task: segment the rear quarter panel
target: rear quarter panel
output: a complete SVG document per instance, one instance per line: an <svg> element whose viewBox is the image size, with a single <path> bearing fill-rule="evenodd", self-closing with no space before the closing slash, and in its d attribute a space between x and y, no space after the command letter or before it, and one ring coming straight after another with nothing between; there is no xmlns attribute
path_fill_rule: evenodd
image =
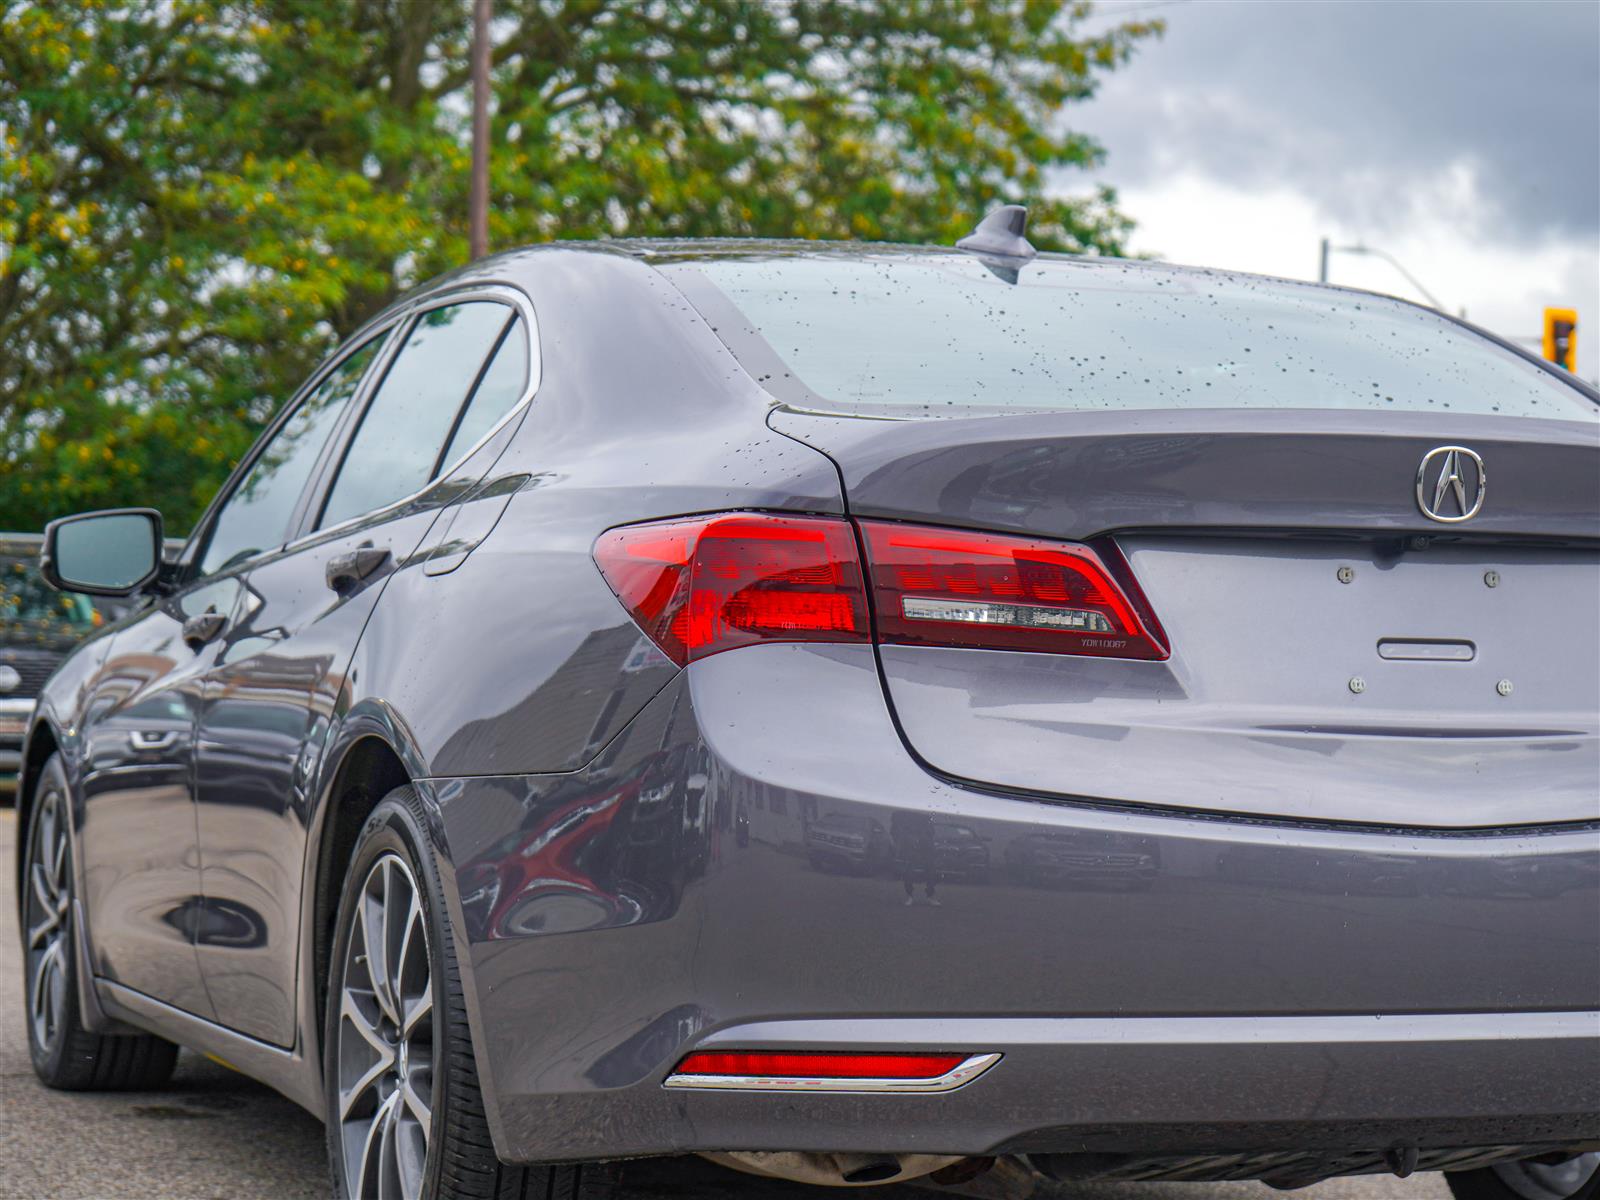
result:
<svg viewBox="0 0 1600 1200"><path fill-rule="evenodd" d="M597 535L618 524L704 511L762 508L840 513L844 503L836 470L823 454L765 427L768 398L733 360L702 319L652 268L622 256L543 249L502 261L504 276L531 296L543 367L540 387L512 443L493 465L492 476L521 480L491 535L449 574L428 575L420 555L400 566L388 585L357 651L351 703L382 702L403 726L419 765L432 776L567 771L586 763L678 670L638 629L608 588L590 556Z"/></svg>

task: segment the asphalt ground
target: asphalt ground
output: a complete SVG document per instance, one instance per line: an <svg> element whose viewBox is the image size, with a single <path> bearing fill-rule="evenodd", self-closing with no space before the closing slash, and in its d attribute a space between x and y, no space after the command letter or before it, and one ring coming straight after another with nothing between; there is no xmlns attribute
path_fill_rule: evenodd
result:
<svg viewBox="0 0 1600 1200"><path fill-rule="evenodd" d="M7 901L0 907L0 1198L159 1198L163 1200L257 1197L288 1200L328 1196L323 1130L320 1122L270 1089L186 1050L171 1084L160 1092L105 1094L51 1092L36 1082L25 1039L22 977L15 905L9 893L16 836L15 812L0 809L0 878L6 880ZM760 1180L689 1158L629 1163L624 1174L626 1200L812 1200L842 1193ZM1283 1194L1256 1183L1204 1184L1142 1184L1048 1185L1035 1191L1033 1200L1262 1200ZM1361 1177L1326 1182L1296 1193L1305 1200L1450 1200L1442 1176L1423 1174L1404 1181L1388 1177ZM870 1200L927 1200L941 1193L906 1187L867 1190Z"/></svg>

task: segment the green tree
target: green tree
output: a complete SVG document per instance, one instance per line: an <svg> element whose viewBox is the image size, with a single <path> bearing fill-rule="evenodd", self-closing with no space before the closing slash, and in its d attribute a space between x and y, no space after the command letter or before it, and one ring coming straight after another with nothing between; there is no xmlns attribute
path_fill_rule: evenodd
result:
<svg viewBox="0 0 1600 1200"><path fill-rule="evenodd" d="M0 0L0 528L35 528L53 515L103 504L156 503L174 530L185 530L276 406L337 341L398 292L466 258L470 0ZM491 241L500 246L565 237L744 235L950 242L995 202L1027 202L1039 245L1095 253L1116 252L1128 227L1108 190L1069 200L1046 194L1047 173L1098 163L1101 148L1065 123L1064 112L1160 24L1094 22L1090 5L1069 0L499 0L495 27Z"/></svg>

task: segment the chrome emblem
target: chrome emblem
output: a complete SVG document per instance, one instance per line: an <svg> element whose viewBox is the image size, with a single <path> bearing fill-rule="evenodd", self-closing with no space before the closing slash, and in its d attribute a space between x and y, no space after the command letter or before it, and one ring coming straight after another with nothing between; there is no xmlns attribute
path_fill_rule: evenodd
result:
<svg viewBox="0 0 1600 1200"><path fill-rule="evenodd" d="M1445 523L1459 523L1475 517L1482 508L1486 491L1486 473L1482 458L1472 450L1459 446L1440 446L1427 453L1419 465L1416 481L1416 499L1422 513L1433 520Z"/></svg>
<svg viewBox="0 0 1600 1200"><path fill-rule="evenodd" d="M0 664L0 692L9 692L15 690L22 682L22 677L16 669L8 665Z"/></svg>

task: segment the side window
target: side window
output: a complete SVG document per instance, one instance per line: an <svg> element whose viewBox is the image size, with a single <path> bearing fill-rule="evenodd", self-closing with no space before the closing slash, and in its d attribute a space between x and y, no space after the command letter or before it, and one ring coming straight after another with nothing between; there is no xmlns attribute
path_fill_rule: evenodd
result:
<svg viewBox="0 0 1600 1200"><path fill-rule="evenodd" d="M433 475L439 454L484 363L514 314L504 304L482 301L429 310L417 320L364 414L325 505L320 524L324 528L391 503L423 487Z"/></svg>
<svg viewBox="0 0 1600 1200"><path fill-rule="evenodd" d="M384 339L380 334L347 358L315 391L308 395L273 437L216 516L200 565L200 575L209 576L249 557L282 544L291 515L325 443L358 390L360 380Z"/></svg>
<svg viewBox="0 0 1600 1200"><path fill-rule="evenodd" d="M470 400L439 462L440 468L446 467L485 436L517 402L526 391L529 371L529 345L523 322L518 317L504 335Z"/></svg>

